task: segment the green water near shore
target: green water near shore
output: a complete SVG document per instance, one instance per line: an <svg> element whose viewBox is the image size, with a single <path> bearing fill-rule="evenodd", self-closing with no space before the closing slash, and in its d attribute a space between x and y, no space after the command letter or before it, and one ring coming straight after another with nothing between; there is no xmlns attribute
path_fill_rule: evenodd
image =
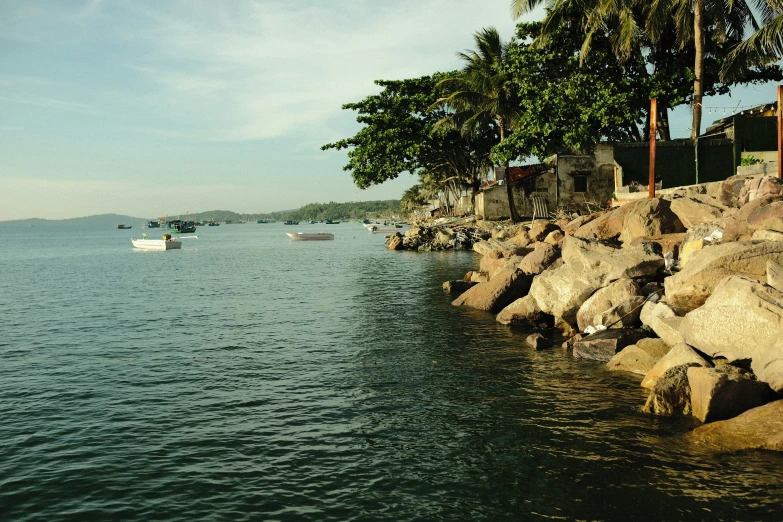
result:
<svg viewBox="0 0 783 522"><path fill-rule="evenodd" d="M646 397L637 377L605 371L602 364L574 359L559 349L535 352L523 346L524 333L499 325L491 315L453 307L439 285L472 269L479 259L467 252L416 253L387 251L380 236L368 234L358 223L330 226L335 242L290 242L281 224L199 228L200 239L170 252L137 252L130 247L131 231L78 228L0 229L0 306L4 312L0 340L0 518L11 520L407 520L590 519L613 520L772 520L781 518L782 456L762 451L719 456L691 446L682 436L696 424L689 418L654 418L637 412ZM301 231L320 231L316 224Z"/></svg>

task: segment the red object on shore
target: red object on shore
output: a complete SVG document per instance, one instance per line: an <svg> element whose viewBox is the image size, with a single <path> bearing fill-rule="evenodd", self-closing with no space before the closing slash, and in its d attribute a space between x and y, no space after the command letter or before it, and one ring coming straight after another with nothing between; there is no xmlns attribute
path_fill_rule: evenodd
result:
<svg viewBox="0 0 783 522"><path fill-rule="evenodd" d="M650 112L650 137L649 172L649 183L648 198L655 198L655 167L656 151L657 129L657 98L651 99Z"/></svg>

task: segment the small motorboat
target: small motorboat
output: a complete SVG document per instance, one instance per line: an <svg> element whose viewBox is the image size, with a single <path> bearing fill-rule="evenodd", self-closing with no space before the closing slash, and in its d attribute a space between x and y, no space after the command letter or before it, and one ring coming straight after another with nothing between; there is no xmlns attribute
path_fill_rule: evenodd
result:
<svg viewBox="0 0 783 522"><path fill-rule="evenodd" d="M334 235L330 233L321 232L317 233L304 233L286 232L287 236L294 240L334 240Z"/></svg>
<svg viewBox="0 0 783 522"><path fill-rule="evenodd" d="M131 226L130 226L122 224L119 224L115 226L117 227L115 228L120 229L130 229L133 227Z"/></svg>
<svg viewBox="0 0 783 522"><path fill-rule="evenodd" d="M212 221L214 222L209 222L207 226L220 226L220 224L221 223L217 222Z"/></svg>
<svg viewBox="0 0 783 522"><path fill-rule="evenodd" d="M284 222L284 225L299 225L299 221L288 220Z"/></svg>
<svg viewBox="0 0 783 522"><path fill-rule="evenodd" d="M181 239L198 239L198 236L192 236L174 237L170 234L164 234L161 239L149 239L144 233L142 238L131 238L132 243L135 248L146 250L164 250L181 249L182 244Z"/></svg>
<svg viewBox="0 0 783 522"><path fill-rule="evenodd" d="M400 231L401 225L390 225L375 224L366 228L372 233L395 232Z"/></svg>

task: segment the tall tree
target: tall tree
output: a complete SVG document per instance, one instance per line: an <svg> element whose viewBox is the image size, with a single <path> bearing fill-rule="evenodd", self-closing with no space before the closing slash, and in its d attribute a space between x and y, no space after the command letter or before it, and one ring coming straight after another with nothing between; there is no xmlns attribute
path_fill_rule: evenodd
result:
<svg viewBox="0 0 783 522"><path fill-rule="evenodd" d="M506 65L509 46L503 42L497 30L491 27L477 32L474 36L476 50L470 50L457 54L464 61L464 66L458 75L442 80L438 85L449 93L441 98L430 108L446 108L450 114L441 120L442 124L460 128L465 135L474 135L478 128L492 122L497 133L498 142L505 140L512 132L521 113L521 108L509 82L509 73ZM507 193L510 213L512 221L517 222L521 220L514 202L512 187L506 179ZM503 166L508 167L508 161Z"/></svg>
<svg viewBox="0 0 783 522"><path fill-rule="evenodd" d="M727 51L726 43L739 43L746 28L758 29L758 22L747 0L660 0L651 2L643 0L512 0L512 12L516 17L540 5L546 5L553 19L544 25L548 27L565 12L580 12L586 37L585 46L589 47L590 37L598 31L605 31L612 23L615 50L619 59L626 59L643 46L653 48L661 44L668 46L670 35L666 30L673 23L676 29L678 47L681 51L689 47L693 50L693 86L691 100L693 108L692 139L700 134L703 97L708 90L707 54L710 46L723 48L724 57ZM779 0L753 0L753 4L761 13L762 21L770 18L770 5L779 4Z"/></svg>

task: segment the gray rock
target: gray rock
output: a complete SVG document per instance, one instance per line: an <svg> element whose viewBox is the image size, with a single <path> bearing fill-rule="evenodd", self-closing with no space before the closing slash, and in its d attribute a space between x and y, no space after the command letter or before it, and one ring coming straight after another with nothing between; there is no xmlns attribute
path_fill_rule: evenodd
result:
<svg viewBox="0 0 783 522"><path fill-rule="evenodd" d="M752 279L741 276L732 276L723 280L703 306L688 313L681 323L680 330L685 342L712 357L721 356L730 360L755 358L763 342L783 327L783 293Z"/></svg>
<svg viewBox="0 0 783 522"><path fill-rule="evenodd" d="M648 335L644 330L638 329L611 329L597 332L591 335L584 337L573 345L573 355L577 358L582 358L607 362L613 358L619 351L628 346L636 343Z"/></svg>
<svg viewBox="0 0 783 522"><path fill-rule="evenodd" d="M455 306L465 306L477 309L498 312L510 303L526 294L530 284L530 277L515 268L502 271L486 283L479 283L468 290L451 303Z"/></svg>
<svg viewBox="0 0 783 522"><path fill-rule="evenodd" d="M693 367L688 368L687 373L691 394L692 415L698 418L703 422L710 422L732 418L748 410L762 405L774 399L775 395L767 384L757 380L752 372L730 365L722 365L715 368Z"/></svg>
<svg viewBox="0 0 783 522"><path fill-rule="evenodd" d="M646 388L653 388L659 379L670 369L678 366L687 365L691 365L707 367L711 367L714 365L705 359L689 346L685 342L675 346L668 351L645 376L640 385Z"/></svg>
<svg viewBox="0 0 783 522"><path fill-rule="evenodd" d="M690 397L690 389L687 374L690 364L682 364L668 369L656 383L652 389L641 412L657 415L689 414L691 410Z"/></svg>
<svg viewBox="0 0 783 522"><path fill-rule="evenodd" d="M719 451L766 450L783 451L783 400L778 400L773 402L747 411L738 416L728 420L711 423L700 426L687 436L688 440L695 444Z"/></svg>

